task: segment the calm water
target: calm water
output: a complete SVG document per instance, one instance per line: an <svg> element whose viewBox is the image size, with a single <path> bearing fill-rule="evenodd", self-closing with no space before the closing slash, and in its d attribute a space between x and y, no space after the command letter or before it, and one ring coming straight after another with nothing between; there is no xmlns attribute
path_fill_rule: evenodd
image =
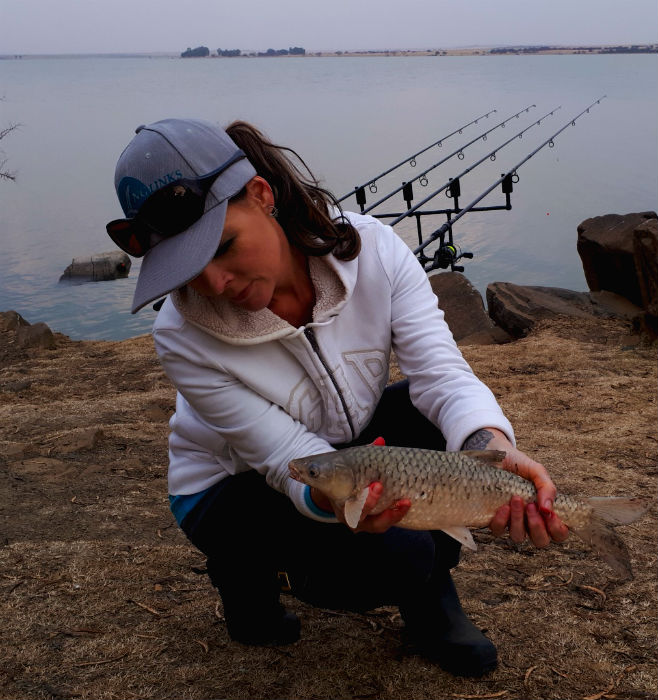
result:
<svg viewBox="0 0 658 700"><path fill-rule="evenodd" d="M238 117L256 123L277 142L293 146L337 196L491 109L498 111L418 159L417 173L514 113L534 103L536 107L465 151L465 160L454 158L431 173L428 188L416 187L417 199L439 186L535 120L561 105L561 109L463 179L461 205L465 205L598 97L608 97L523 166L512 199L513 211L469 214L455 227L455 242L476 256L465 264L465 274L483 294L489 281L501 281L587 289L576 249L576 227L585 217L658 208L658 98L656 91L658 56L589 56L251 59L205 60L93 58L0 60L0 128L18 121L22 126L0 143L17 182L0 182L0 310L15 309L31 322L45 321L54 329L76 338L120 339L149 331L155 313L148 309L132 317L128 310L139 266L134 263L129 279L76 286L59 286L57 280L72 258L112 249L103 225L121 214L113 189L114 163L137 125L169 116L196 116L225 124ZM407 166L378 184L380 194L415 175ZM414 230L405 224L396 228L413 246ZM489 205L503 203L498 191L482 203ZM430 231L445 221L440 217L424 225ZM435 206L442 207L449 201L440 195ZM400 202L393 200L391 209L400 211Z"/></svg>

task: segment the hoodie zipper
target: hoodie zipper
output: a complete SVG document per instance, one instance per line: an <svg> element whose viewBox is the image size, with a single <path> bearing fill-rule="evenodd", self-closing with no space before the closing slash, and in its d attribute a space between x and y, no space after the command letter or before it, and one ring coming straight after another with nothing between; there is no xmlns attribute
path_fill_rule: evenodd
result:
<svg viewBox="0 0 658 700"><path fill-rule="evenodd" d="M320 350L313 328L305 327L304 333L314 351L331 380L335 390L340 399L342 407L349 425L352 437L351 440L356 440L356 433L348 409L345 399L332 372L325 361Z"/></svg>

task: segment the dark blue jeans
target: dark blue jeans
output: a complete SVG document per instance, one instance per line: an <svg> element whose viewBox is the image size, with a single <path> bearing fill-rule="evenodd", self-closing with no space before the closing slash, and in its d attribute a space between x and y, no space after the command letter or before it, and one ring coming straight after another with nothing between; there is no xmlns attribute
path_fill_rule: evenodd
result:
<svg viewBox="0 0 658 700"><path fill-rule="evenodd" d="M226 615L248 604L256 613L261 608L264 614L278 603L281 579L290 583L292 595L319 607L365 610L384 605L398 605L413 598L427 583L437 568L445 571L458 564L460 544L441 532L414 531L394 527L382 534L354 533L344 525L314 521L300 514L288 498L269 487L262 476L253 470L223 479L185 518L181 526L193 544L207 556L209 577L222 595ZM370 423L353 444L368 444L381 435L389 445L445 449L445 440L439 431L412 406L406 381L387 387Z"/></svg>

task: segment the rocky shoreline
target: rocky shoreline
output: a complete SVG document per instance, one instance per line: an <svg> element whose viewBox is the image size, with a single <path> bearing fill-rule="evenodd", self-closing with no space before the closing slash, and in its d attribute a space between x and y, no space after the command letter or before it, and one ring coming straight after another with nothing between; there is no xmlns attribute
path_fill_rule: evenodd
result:
<svg viewBox="0 0 658 700"><path fill-rule="evenodd" d="M429 278L457 342L461 344L505 343L528 334L540 320L562 317L589 319L622 319L628 322L634 334L648 342L654 342L658 336L658 220L655 211L622 215L612 214L587 219L578 226L577 250L581 258L589 292L577 292L562 288L518 285L507 282L492 282L486 290L487 311L480 295L460 273L440 273Z"/></svg>

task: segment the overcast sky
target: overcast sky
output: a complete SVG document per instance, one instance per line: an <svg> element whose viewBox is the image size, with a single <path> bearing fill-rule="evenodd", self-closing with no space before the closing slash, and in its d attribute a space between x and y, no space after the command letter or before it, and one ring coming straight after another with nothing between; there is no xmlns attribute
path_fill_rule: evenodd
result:
<svg viewBox="0 0 658 700"><path fill-rule="evenodd" d="M257 49L303 46L307 51L394 48L437 48L521 44L613 44L658 42L658 1L652 0L421 0L307 0L0 0L0 55L58 53L178 52L190 47Z"/></svg>

